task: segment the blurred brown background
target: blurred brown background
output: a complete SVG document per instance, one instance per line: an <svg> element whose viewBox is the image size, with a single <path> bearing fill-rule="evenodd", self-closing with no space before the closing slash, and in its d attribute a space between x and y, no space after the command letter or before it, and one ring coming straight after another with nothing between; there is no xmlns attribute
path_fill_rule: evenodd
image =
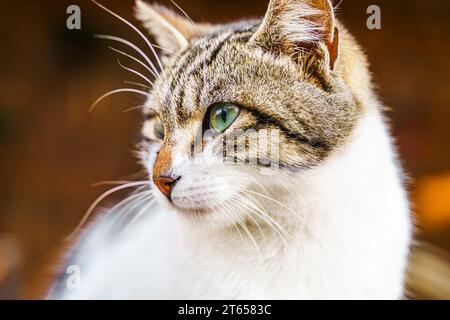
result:
<svg viewBox="0 0 450 320"><path fill-rule="evenodd" d="M138 139L140 117L137 111L123 113L125 109L139 104L143 100L133 95L118 95L105 101L92 114L87 111L94 100L105 92L123 86L122 80L133 79L116 65L116 55L107 49L108 42L93 39L94 33L105 33L124 37L142 45L141 41L129 28L88 1L0 1L0 298L40 298L45 290L64 238L74 229L89 205L105 188L91 187L93 183L104 180L117 180L140 170L131 154ZM447 253L450 249L450 97L450 2L443 0L392 1L384 0L343 0L337 14L363 46L368 54L382 100L391 109L388 113L406 171L411 178L410 189L418 225L418 243L428 243L432 245L420 245L413 255L410 286L411 297L434 298L450 298L449 260ZM223 22L244 17L258 17L264 14L268 0L237 1L177 0L178 4L197 21ZM72 4L80 5L82 14L82 31L71 31L66 28L66 8ZM366 28L366 8L372 4L380 5L382 12L382 30L371 31ZM100 2L131 20L133 1L104 1ZM170 1L159 1L170 6Z"/></svg>

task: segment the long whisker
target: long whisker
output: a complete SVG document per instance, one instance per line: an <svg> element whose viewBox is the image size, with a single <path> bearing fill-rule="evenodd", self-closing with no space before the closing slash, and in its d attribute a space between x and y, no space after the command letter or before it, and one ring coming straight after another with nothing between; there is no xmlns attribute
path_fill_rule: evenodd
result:
<svg viewBox="0 0 450 320"><path fill-rule="evenodd" d="M124 113L129 112L135 110L143 109L145 107L141 105L139 106L137 106L126 109L123 111Z"/></svg>
<svg viewBox="0 0 450 320"><path fill-rule="evenodd" d="M222 211L227 219L233 226L238 233L242 242L244 242L244 239L242 233L239 229L237 225L235 220L231 217L229 212L225 208L221 208L222 210Z"/></svg>
<svg viewBox="0 0 450 320"><path fill-rule="evenodd" d="M106 198L110 195L121 190L134 187L143 186L149 183L146 181L139 181L137 182L133 182L118 186L113 188L109 190L104 193L94 201L88 209L86 213L78 225L72 233L68 238L69 240L73 238L74 235L78 233L85 224L97 206Z"/></svg>
<svg viewBox="0 0 450 320"><path fill-rule="evenodd" d="M152 76L156 78L158 77L152 69L140 60L133 56L129 54L115 48L111 46L108 48L115 52L123 55L131 59L139 64L145 68L150 72Z"/></svg>
<svg viewBox="0 0 450 320"><path fill-rule="evenodd" d="M245 224L245 223L237 214L232 211L230 211L230 213L242 228L249 238L255 247L259 254L261 254L261 250L257 242L248 228Z"/></svg>
<svg viewBox="0 0 450 320"><path fill-rule="evenodd" d="M265 185L261 182L255 177L249 174L241 173L239 174L243 177L245 177L256 185L262 190L267 193L269 193L269 190L268 190L266 185Z"/></svg>
<svg viewBox="0 0 450 320"><path fill-rule="evenodd" d="M272 202L289 211L290 215L291 214L301 222L303 226L320 245L324 248L326 248L326 246L323 241L321 237L317 235L315 231L316 227L320 231L324 233L326 233L326 232L320 225L316 225L314 230L306 220L305 217L304 217L279 201L278 201L274 199L269 196L263 194L252 190L242 189L243 193L244 192L250 193L268 200Z"/></svg>
<svg viewBox="0 0 450 320"><path fill-rule="evenodd" d="M269 200L282 207L289 211L289 212L294 213L294 211L290 208L285 205L279 201L276 200L268 196L258 192L247 189L243 189L241 188L242 191L247 193L251 193L252 194L257 195L264 198L265 199Z"/></svg>
<svg viewBox="0 0 450 320"><path fill-rule="evenodd" d="M158 71L151 60L149 59L141 49L129 41L121 38L119 37L108 35L98 34L94 36L99 39L103 39L108 40L119 42L128 46L135 50L138 53L143 57L153 71L156 77L160 76Z"/></svg>
<svg viewBox="0 0 450 320"><path fill-rule="evenodd" d="M174 51L164 47L152 43L152 46L156 48L166 52L170 54L170 55L174 55L179 57L179 55ZM125 53L122 52L118 52L123 54ZM110 47L108 48L112 49L114 48ZM133 58L131 55L130 58ZM118 51L117 49L114 51Z"/></svg>
<svg viewBox="0 0 450 320"><path fill-rule="evenodd" d="M241 199L237 198L236 200L238 201L238 206L243 209L249 211L254 214L268 225L270 229L274 230L277 228L269 220L265 219L265 217L261 215L256 211L252 208L245 204ZM281 236L279 236L283 239L285 237Z"/></svg>
<svg viewBox="0 0 450 320"><path fill-rule="evenodd" d="M152 86L155 84L149 79L139 72L138 72L135 70L125 66L121 63L119 59L117 61L120 67L127 71L128 71L136 75L144 80L149 84Z"/></svg>
<svg viewBox="0 0 450 320"><path fill-rule="evenodd" d="M113 213L124 204L131 200L141 197L149 193L148 189L143 191L139 192L131 195L126 198L115 205L110 209L109 210L111 214Z"/></svg>
<svg viewBox="0 0 450 320"><path fill-rule="evenodd" d="M237 181L245 182L250 181L260 188L260 189L266 191L264 192L269 192L269 191L266 186L253 176L240 172L239 175L234 175L236 174L230 175L221 175L221 177L234 179L232 180ZM248 179L247 180L243 179L244 177Z"/></svg>
<svg viewBox="0 0 450 320"><path fill-rule="evenodd" d="M225 202L223 201L215 201L211 199L206 198L202 199L204 200L209 204L211 208L221 210L223 213L224 211L225 216L227 219L234 227L239 234L241 239L242 241L243 239L242 234L236 224L236 221L231 218L229 213L225 206Z"/></svg>
<svg viewBox="0 0 450 320"><path fill-rule="evenodd" d="M244 192L256 195L263 198L273 202L274 203L287 210L295 217L299 219L305 227L306 228L311 232L313 237L314 237L321 243L322 243L321 239L315 235L309 226L309 224L305 221L304 217L303 217L296 212L279 201L276 200L268 196L258 192L246 189L240 189Z"/></svg>
<svg viewBox="0 0 450 320"><path fill-rule="evenodd" d="M230 214L225 206L225 202L223 201L215 201L211 199L206 198L202 199L205 200L211 208L216 209L218 209L222 211L227 219L233 226L238 233L242 242L244 242L244 239L241 232L238 227L235 220L230 215Z"/></svg>
<svg viewBox="0 0 450 320"><path fill-rule="evenodd" d="M148 194L148 193L147 189L146 191L142 191L138 193L130 195L123 200L118 203L108 210L109 212L109 214L114 214L118 209L131 202L132 205L133 201L134 200L138 200L144 197Z"/></svg>
<svg viewBox="0 0 450 320"><path fill-rule="evenodd" d="M151 197L145 201L149 201L135 216L128 224L127 228L128 228L132 227L153 204L154 202L154 198L151 198Z"/></svg>
<svg viewBox="0 0 450 320"><path fill-rule="evenodd" d="M247 198L243 198L248 201L246 202L242 201L243 200L242 198L240 204L243 206L248 210L252 212L264 221L271 228L278 234L285 244L287 244L286 237L290 238L288 239L292 239L292 238L286 230L282 227L266 213L263 211Z"/></svg>
<svg viewBox="0 0 450 320"><path fill-rule="evenodd" d="M106 185L123 185L128 183L137 182L135 181L102 181L92 184L92 187L94 187ZM143 180L142 182L144 182Z"/></svg>
<svg viewBox="0 0 450 320"><path fill-rule="evenodd" d="M106 93L96 100L93 104L89 110L89 112L92 112L94 109L101 101L110 96L117 93L127 92L136 93L148 97L150 96L149 93L140 90L129 88L121 88L123 89L118 89L110 91Z"/></svg>
<svg viewBox="0 0 450 320"><path fill-rule="evenodd" d="M139 82L131 81L124 81L124 84L134 85L140 87L144 89L150 90L153 89L149 86L145 84ZM141 107L143 106L138 106Z"/></svg>
<svg viewBox="0 0 450 320"><path fill-rule="evenodd" d="M125 207L123 211L120 212L120 216L117 218L121 221L126 221L128 217L133 211L136 208L140 206L140 205L153 198L153 194L150 190L146 190L137 197L136 196L135 201L134 201Z"/></svg>
<svg viewBox="0 0 450 320"><path fill-rule="evenodd" d="M266 195L252 190L246 189L241 187L240 190L245 193L250 194L256 195L273 202L281 207L285 208L287 210L296 217L300 219L303 224L304 225L308 228L309 228L307 224L304 220L303 217L299 216L296 212L279 201L276 200ZM231 178L236 179L234 180L241 179L243 175L244 176L249 180L253 182L261 188L268 192L267 188L254 177L250 175L245 174L241 173L239 177L235 176L228 176ZM270 216L266 214L271 220ZM257 204L259 202L255 200Z"/></svg>
<svg viewBox="0 0 450 320"><path fill-rule="evenodd" d="M135 198L124 206L123 210L120 211L120 215L118 214L116 215L116 219L115 223L121 231L125 231L126 221L131 212L136 208L147 201L148 201L153 198L152 197L152 193L148 190L136 198Z"/></svg>
<svg viewBox="0 0 450 320"><path fill-rule="evenodd" d="M127 20L117 14L109 9L105 7L96 1L94 0L90 0L92 1L101 8L103 9L123 22L133 29L146 43L150 49L158 63L162 71L164 69L161 61L154 48L148 39L144 35L140 30Z"/></svg>
<svg viewBox="0 0 450 320"><path fill-rule="evenodd" d="M265 240L265 234L261 227L255 218L254 218L250 215L248 215L247 218L251 219L254 224L255 224L259 231L263 239ZM232 196L231 198L237 201L235 203L238 207L246 209L242 205L240 199L236 196Z"/></svg>
<svg viewBox="0 0 450 320"><path fill-rule="evenodd" d="M241 218L238 213L237 213L230 207L226 207L224 206L224 202L214 202L213 200L203 199L206 200L211 206L211 208L221 208L226 212L232 216L231 220L239 234L241 235L240 231L237 227L236 222L238 223L247 235L255 247L259 254L261 254L261 251L259 246L257 242L243 220ZM242 240L242 235L241 237Z"/></svg>
<svg viewBox="0 0 450 320"><path fill-rule="evenodd" d="M178 57L180 57L180 55L176 52L172 50L166 48L159 45L153 44L152 42L152 45L156 48L166 52L170 54L170 55L174 55Z"/></svg>

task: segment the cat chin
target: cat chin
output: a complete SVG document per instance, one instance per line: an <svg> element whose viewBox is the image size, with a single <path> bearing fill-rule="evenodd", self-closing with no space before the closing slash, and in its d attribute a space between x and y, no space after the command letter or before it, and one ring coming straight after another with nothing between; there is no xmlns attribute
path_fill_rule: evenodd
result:
<svg viewBox="0 0 450 320"><path fill-rule="evenodd" d="M169 214L174 216L179 223L183 226L193 230L199 230L209 232L216 232L236 227L240 218L245 220L245 213L243 212L237 217L232 218L223 210L205 205L206 206L193 206L179 205L175 202L170 202L164 196L160 195L156 196L156 200L160 207L165 209L163 214Z"/></svg>
<svg viewBox="0 0 450 320"><path fill-rule="evenodd" d="M220 210L206 205L203 206L199 205L189 205L182 201L175 199L174 201L170 201L164 196L160 194L154 196L158 204L162 207L168 209L169 212L175 214L180 217L184 220L196 222L207 220L206 223L211 223L211 220L218 220L213 217L220 214Z"/></svg>
<svg viewBox="0 0 450 320"><path fill-rule="evenodd" d="M237 218L236 220L228 218L226 214L222 210L215 208L208 207L182 208L172 205L173 209L181 221L189 224L195 226L203 228L205 227L212 230L215 230L228 227L237 224Z"/></svg>
<svg viewBox="0 0 450 320"><path fill-rule="evenodd" d="M192 215L198 217L205 216L205 215L213 213L213 209L212 208L202 207L188 208L184 207L179 207L175 205L174 206L175 210L181 214L190 215Z"/></svg>

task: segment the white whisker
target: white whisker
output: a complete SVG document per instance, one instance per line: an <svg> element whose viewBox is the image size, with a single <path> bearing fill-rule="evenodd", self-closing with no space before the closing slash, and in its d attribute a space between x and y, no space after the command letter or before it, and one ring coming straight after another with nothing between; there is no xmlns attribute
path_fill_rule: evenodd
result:
<svg viewBox="0 0 450 320"><path fill-rule="evenodd" d="M152 43L152 46L156 48L166 52L170 54L171 55L179 56L176 52L167 48ZM111 49L117 52L127 56L142 64L142 61L141 61L134 57L130 55L116 49L117 48L109 47ZM145 66L147 67L146 64Z"/></svg>
<svg viewBox="0 0 450 320"><path fill-rule="evenodd" d="M95 209L105 198L114 193L124 189L141 186L148 184L148 182L146 181L139 181L137 182L132 182L122 185L113 188L105 192L92 203L85 214L80 222L72 233L68 238L68 240L72 239L74 235L78 233L85 224Z"/></svg>
<svg viewBox="0 0 450 320"><path fill-rule="evenodd" d="M127 71L128 71L136 75L141 78L145 81L152 86L155 84L149 79L139 72L138 72L135 70L125 66L121 63L119 59L117 61L120 67Z"/></svg>
<svg viewBox="0 0 450 320"><path fill-rule="evenodd" d="M135 57L129 54L115 48L111 46L108 47L108 48L115 52L123 55L131 59L139 64L149 71L153 77L157 78L158 77L152 69L144 63Z"/></svg>
<svg viewBox="0 0 450 320"><path fill-rule="evenodd" d="M245 223L237 214L232 211L230 211L230 213L242 228L244 231L248 236L251 241L260 255L261 255L261 250L257 242L250 231L245 224Z"/></svg>
<svg viewBox="0 0 450 320"><path fill-rule="evenodd" d="M144 89L150 90L153 89L149 86L145 84L139 82L131 81L124 81L123 80L124 84L134 85L140 87Z"/></svg>
<svg viewBox="0 0 450 320"><path fill-rule="evenodd" d="M132 214L134 210L146 202L153 199L153 193L149 190L147 190L143 196L137 198L131 203L122 211L121 212L119 217L118 215L118 220L122 221L126 221L131 214Z"/></svg>
<svg viewBox="0 0 450 320"><path fill-rule="evenodd" d="M89 112L92 112L96 106L97 105L103 100L108 97L114 94L118 93L127 92L136 93L148 97L150 96L149 93L140 90L129 88L121 88L123 89L118 89L110 91L106 93L99 98L94 102L89 110Z"/></svg>
<svg viewBox="0 0 450 320"><path fill-rule="evenodd" d="M152 43L152 44L154 47L166 52L170 54L170 55L174 55L178 57L179 57L181 56L174 51L158 45Z"/></svg>
<svg viewBox="0 0 450 320"><path fill-rule="evenodd" d="M148 209L153 205L154 199L155 198L149 198L149 199L145 201L149 201L149 203L144 206L135 216L128 224L127 228L131 228L142 216L144 214L145 214ZM145 202L144 200L143 204Z"/></svg>
<svg viewBox="0 0 450 320"><path fill-rule="evenodd" d="M218 202L220 201L216 201L206 198L202 199L207 202L211 209L217 209L222 211L227 219L233 226L238 233L242 242L244 242L244 240L242 234L237 225L235 220L231 217L230 218L230 214L225 206L225 202L224 201Z"/></svg>
<svg viewBox="0 0 450 320"><path fill-rule="evenodd" d="M248 236L250 240L255 247L258 252L259 255L261 255L261 250L256 240L248 228L245 224L245 223L239 215L239 213L234 210L229 206L225 207L223 201L221 207L225 212L227 212L231 215L233 219L232 220L239 233L240 234L241 234L238 228L237 229L238 224L244 231ZM220 202L219 205L220 207Z"/></svg>
<svg viewBox="0 0 450 320"><path fill-rule="evenodd" d="M279 205L287 210L292 213L296 213L294 211L279 201L276 200L268 196L258 192L247 189L241 189L242 191L256 195L257 195L273 202L278 205Z"/></svg>
<svg viewBox="0 0 450 320"><path fill-rule="evenodd" d="M124 113L129 112L135 110L143 109L145 107L141 105L139 106L137 106L126 109L123 111Z"/></svg>
<svg viewBox="0 0 450 320"><path fill-rule="evenodd" d="M235 230L236 230L239 235L242 242L244 242L244 239L242 233L239 229L237 225L235 220L231 217L229 212L224 208L222 208L222 211L227 219L233 226Z"/></svg>
<svg viewBox="0 0 450 320"><path fill-rule="evenodd" d="M116 213L115 212L111 212L115 220L114 224L118 230L122 232L126 227L127 224L126 221L133 211L133 210L152 198L152 191L148 190L141 193L141 194L124 205L122 209Z"/></svg>
<svg viewBox="0 0 450 320"><path fill-rule="evenodd" d="M115 205L110 209L108 210L111 215L115 213L115 211L122 207L124 205L130 202L131 201L136 199L136 200L146 196L147 195L149 191L147 189L146 191L142 191L138 193L134 194L131 195L126 198Z"/></svg>
<svg viewBox="0 0 450 320"><path fill-rule="evenodd" d="M245 223L241 218L237 212L231 209L233 208L229 207L225 207L224 202L219 202L211 200L205 199L202 200L206 200L206 202L210 204L211 209L216 209L221 208L223 211L232 216L231 220L236 229L241 236L241 239L243 239L238 227L238 224L242 228L249 238L251 242L252 242L259 254L261 254L261 252L260 247L259 247L257 242L250 231L245 224Z"/></svg>
<svg viewBox="0 0 450 320"><path fill-rule="evenodd" d="M289 239L293 239L292 238L288 232L282 227L272 218L266 213L263 211L257 206L256 206L254 202L247 198L242 198L248 201L245 203L241 200L241 204L249 210L250 210L264 221L278 234L285 244L287 244L286 237L286 235Z"/></svg>
<svg viewBox="0 0 450 320"><path fill-rule="evenodd" d="M312 236L321 244L323 244L321 238L316 236L313 231L303 217L296 212L279 201L276 200L266 195L259 193L258 192L246 189L240 189L244 192L250 193L259 196L272 202L289 211L289 213L293 215L296 218L300 220L304 227L310 231ZM316 226L319 228L324 232L320 227L321 226Z"/></svg>
<svg viewBox="0 0 450 320"><path fill-rule="evenodd" d="M122 17L94 0L90 0L92 1L101 8L103 9L123 22L133 29L146 43L152 52L159 65L162 71L164 69L161 61L154 48L150 42L147 38L140 30L127 20ZM159 74L157 71L155 72Z"/></svg>
<svg viewBox="0 0 450 320"><path fill-rule="evenodd" d="M149 59L141 49L129 41L121 38L119 37L108 35L98 34L94 36L99 39L102 39L114 41L122 43L132 48L133 49L143 57L153 71L154 74L156 78L160 75L158 71L151 60Z"/></svg>
<svg viewBox="0 0 450 320"><path fill-rule="evenodd" d="M106 185L123 185L129 183L136 182L138 181L102 181L92 184L93 187L101 186ZM144 182L143 180L142 182Z"/></svg>
<svg viewBox="0 0 450 320"><path fill-rule="evenodd" d="M258 222L250 215L248 215L247 218L251 219L254 224L255 224L259 231L263 239L265 240L265 234ZM232 199L236 200L235 204L241 208L243 208L245 209L240 202L240 200L238 196L235 195L231 197Z"/></svg>
<svg viewBox="0 0 450 320"><path fill-rule="evenodd" d="M233 226L238 233L241 239L241 241L245 241L244 240L242 233L239 228L237 224L235 218L234 220L232 214L228 211L227 206L226 208L224 204L222 201L222 205L219 205L219 207Z"/></svg>

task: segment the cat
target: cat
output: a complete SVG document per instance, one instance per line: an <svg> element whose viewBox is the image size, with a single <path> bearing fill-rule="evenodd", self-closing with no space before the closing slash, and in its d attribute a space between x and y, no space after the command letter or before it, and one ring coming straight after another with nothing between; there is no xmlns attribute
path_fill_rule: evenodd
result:
<svg viewBox="0 0 450 320"><path fill-rule="evenodd" d="M155 65L147 58L149 72L156 76L153 88L145 93L143 140L139 154L149 179L124 186L140 186L140 192L133 195L133 209L121 203L97 218L82 233L65 262L66 266L79 266L81 283L75 289L67 285L71 275L65 269L49 294L49 299L398 299L403 297L405 273L412 235L410 211L403 173L382 113L383 107L374 92L366 58L356 41L336 18L330 0L271 0L264 18L219 25L195 23L186 16L159 5L136 0L136 16L157 42L162 54ZM262 144L250 146L248 140L264 141L260 132L269 132L271 143L276 142L277 149L266 153ZM224 137L244 148L223 148ZM223 161L227 151L235 151L227 161Z"/></svg>

